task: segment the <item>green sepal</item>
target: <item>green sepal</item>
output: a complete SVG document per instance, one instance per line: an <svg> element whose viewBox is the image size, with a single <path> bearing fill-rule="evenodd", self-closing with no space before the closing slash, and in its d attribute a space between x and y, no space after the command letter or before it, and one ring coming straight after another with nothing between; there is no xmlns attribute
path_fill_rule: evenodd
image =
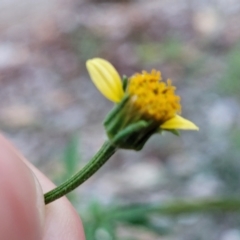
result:
<svg viewBox="0 0 240 240"><path fill-rule="evenodd" d="M166 131L170 132L175 135L178 136L180 136L180 134L178 130L174 129L168 129L170 130L164 129L164 131Z"/></svg>
<svg viewBox="0 0 240 240"><path fill-rule="evenodd" d="M119 131L111 140L113 144L114 145L120 148L128 149L132 149L138 151L142 149L149 138L156 132L156 128L154 127L153 129L153 126L151 122L143 121L145 120L141 120L137 122L129 125L125 128Z"/></svg>
<svg viewBox="0 0 240 240"><path fill-rule="evenodd" d="M122 80L122 85L124 92L126 91L128 83L128 77L125 75L123 75Z"/></svg>
<svg viewBox="0 0 240 240"><path fill-rule="evenodd" d="M115 105L113 109L112 109L106 117L104 121L104 125L109 139L113 138L126 124L125 123L124 116L126 115L125 111L126 107L126 105L129 99L129 95L125 95L120 103Z"/></svg>
<svg viewBox="0 0 240 240"><path fill-rule="evenodd" d="M178 130L174 129L164 129L158 128L157 133L160 134L161 134L165 131L170 132L175 135L178 136L180 136L180 134Z"/></svg>
<svg viewBox="0 0 240 240"><path fill-rule="evenodd" d="M135 112L129 100L129 96L127 94L120 103L114 106L114 107L111 111L107 116L104 122L105 129L109 139L113 145L119 148L128 149L141 150L147 141L153 134L157 132L158 126L155 122L148 120L142 120L142 117L138 115L137 111Z"/></svg>
<svg viewBox="0 0 240 240"><path fill-rule="evenodd" d="M163 129L159 128L157 129L157 133L161 135L163 133Z"/></svg>

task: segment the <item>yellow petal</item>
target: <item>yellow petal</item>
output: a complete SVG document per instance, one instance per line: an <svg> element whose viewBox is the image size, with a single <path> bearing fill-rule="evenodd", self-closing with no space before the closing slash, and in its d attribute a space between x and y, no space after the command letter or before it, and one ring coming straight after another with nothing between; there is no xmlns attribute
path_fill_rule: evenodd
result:
<svg viewBox="0 0 240 240"><path fill-rule="evenodd" d="M105 60L100 58L96 58L89 60L86 62L86 66L90 76L95 85L98 89L105 97L114 102L120 102L123 97L124 93L122 86L121 78L116 70L112 65L112 64Z"/></svg>
<svg viewBox="0 0 240 240"><path fill-rule="evenodd" d="M178 115L176 115L176 116L163 123L160 127L162 129L174 129L191 130L199 130L199 129L195 124L188 120Z"/></svg>

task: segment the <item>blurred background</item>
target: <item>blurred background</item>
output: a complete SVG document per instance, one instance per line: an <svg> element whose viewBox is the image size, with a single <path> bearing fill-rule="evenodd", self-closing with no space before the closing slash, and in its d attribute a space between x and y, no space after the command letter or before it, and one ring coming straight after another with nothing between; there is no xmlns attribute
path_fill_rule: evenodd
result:
<svg viewBox="0 0 240 240"><path fill-rule="evenodd" d="M240 190L240 29L240 0L78 0L50 0L34 1L0 0L0 129L23 153L27 158L58 185L86 164L106 139L102 123L105 116L112 107L112 103L107 100L95 89L85 69L85 60L97 56L109 60L121 74L130 75L138 71L155 68L161 71L164 79L171 78L182 100L183 116L191 120L201 128L199 132L181 132L180 138L167 133L163 136L153 136L141 152L125 151L121 150L94 176L69 196L84 221L87 240L212 240L240 240L240 216L236 213L196 213L173 216L146 213L137 215L129 209L122 219L115 219L113 212L130 204L133 208L141 204L162 204L175 199L195 199L240 196Z"/></svg>

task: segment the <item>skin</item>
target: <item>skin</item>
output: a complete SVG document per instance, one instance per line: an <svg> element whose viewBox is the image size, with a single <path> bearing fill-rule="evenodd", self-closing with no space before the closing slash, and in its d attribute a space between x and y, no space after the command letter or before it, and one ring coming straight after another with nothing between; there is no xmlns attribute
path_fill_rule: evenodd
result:
<svg viewBox="0 0 240 240"><path fill-rule="evenodd" d="M55 187L53 183L21 155L4 137L0 135L0 219L0 239L23 240L64 240L68 239L75 240L85 240L82 224L79 216L70 203L65 197L61 198L46 206L44 204L43 194Z"/></svg>

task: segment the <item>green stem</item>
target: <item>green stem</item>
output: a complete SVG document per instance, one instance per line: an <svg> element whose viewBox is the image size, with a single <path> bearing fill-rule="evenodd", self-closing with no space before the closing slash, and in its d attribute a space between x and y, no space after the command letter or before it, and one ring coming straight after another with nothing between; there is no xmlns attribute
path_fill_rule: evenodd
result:
<svg viewBox="0 0 240 240"><path fill-rule="evenodd" d="M111 144L110 142L106 141L101 148L96 154L89 162L86 166L68 180L59 186L52 190L44 194L45 201L45 205L52 202L72 191L84 182L89 178L114 154L116 150L116 147Z"/></svg>

